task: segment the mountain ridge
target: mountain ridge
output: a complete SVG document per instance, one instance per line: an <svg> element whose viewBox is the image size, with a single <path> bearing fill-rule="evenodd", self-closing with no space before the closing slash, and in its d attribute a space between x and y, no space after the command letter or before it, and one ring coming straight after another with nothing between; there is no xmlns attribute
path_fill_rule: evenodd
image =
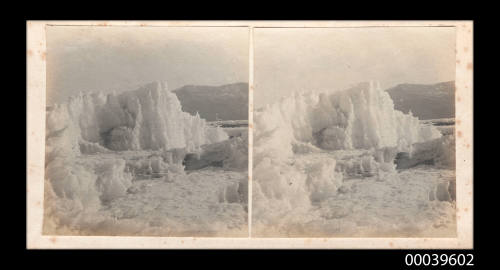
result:
<svg viewBox="0 0 500 270"><path fill-rule="evenodd" d="M217 86L199 85L186 85L171 91L176 94L182 105L182 110L191 114L195 114L198 112L201 117L209 121L220 120L248 120L248 83L244 82L239 82L235 83L227 84Z"/></svg>
<svg viewBox="0 0 500 270"><path fill-rule="evenodd" d="M447 81L433 84L415 84L407 83L399 84L393 87L386 89L394 103L395 109L407 113L411 110L412 114L422 120L444 118L455 118L455 81Z"/></svg>

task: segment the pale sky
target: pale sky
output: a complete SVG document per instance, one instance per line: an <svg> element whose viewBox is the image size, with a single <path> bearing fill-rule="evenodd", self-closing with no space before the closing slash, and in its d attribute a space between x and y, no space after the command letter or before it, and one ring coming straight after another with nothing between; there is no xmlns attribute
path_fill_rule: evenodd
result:
<svg viewBox="0 0 500 270"><path fill-rule="evenodd" d="M169 88L174 89L188 84L201 85L220 85L238 82L248 82L248 70L249 30L244 27L129 27L47 26L47 104L59 103L80 91L117 91L132 90L143 84L158 80L167 81Z"/></svg>
<svg viewBox="0 0 500 270"><path fill-rule="evenodd" d="M248 29L244 27L102 27L77 26L47 26L47 103L60 102L80 91L119 91L132 90L149 81L166 80L171 90L187 84L204 85L219 85L240 82L248 82ZM289 95L296 91L313 91L317 92L342 90L363 81L378 80L384 89L402 83L436 83L455 79L455 27L371 27L367 28L254 28L254 64L255 80L254 103L255 109Z"/></svg>
<svg viewBox="0 0 500 270"><path fill-rule="evenodd" d="M372 27L364 28L254 28L254 61L255 79L254 103L255 109L298 91L310 91L317 92L342 90L363 81L378 80L383 89L402 83L412 83L427 84L455 80L455 27Z"/></svg>

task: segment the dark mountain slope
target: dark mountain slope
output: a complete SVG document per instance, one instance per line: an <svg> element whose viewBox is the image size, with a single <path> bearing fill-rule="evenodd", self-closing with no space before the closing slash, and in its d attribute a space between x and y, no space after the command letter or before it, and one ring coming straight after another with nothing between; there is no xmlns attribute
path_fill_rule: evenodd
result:
<svg viewBox="0 0 500 270"><path fill-rule="evenodd" d="M447 118L455 118L455 105L454 101L455 97L455 84L454 80L449 82L446 82L429 85L417 84L401 84L386 90L394 101L395 109L408 113L410 109L415 116L422 120L428 119Z"/></svg>
<svg viewBox="0 0 500 270"><path fill-rule="evenodd" d="M183 111L193 114L199 113L201 117L209 121L216 120L216 117L221 120L248 120L248 83L236 83L219 86L205 86L187 85L173 91L178 97L181 103Z"/></svg>

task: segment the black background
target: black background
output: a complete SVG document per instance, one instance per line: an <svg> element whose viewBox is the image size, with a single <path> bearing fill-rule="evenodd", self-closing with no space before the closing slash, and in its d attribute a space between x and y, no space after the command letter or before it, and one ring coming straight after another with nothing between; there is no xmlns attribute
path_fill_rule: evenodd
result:
<svg viewBox="0 0 500 270"><path fill-rule="evenodd" d="M188 2L181 3L163 2L122 2L114 4L107 2L66 2L50 5L46 2L32 3L19 3L22 7L15 9L4 5L4 15L19 12L14 20L3 19L4 30L11 32L2 34L3 44L13 48L3 50L4 56L11 56L11 62L4 62L4 81L13 83L3 89L4 116L8 120L3 133L18 140L4 139L8 147L4 147L4 170L10 176L4 175L3 198L10 197L2 204L6 211L2 217L5 235L12 239L12 244L4 242L3 249L14 255L2 253L9 262L19 267L27 266L69 269L78 268L91 269L95 268L116 269L126 266L141 269L155 268L160 269L182 268L194 265L206 268L210 266L217 268L250 268L273 267L277 269L285 269L292 266L300 268L347 269L367 268L398 269L406 268L404 259L406 254L444 254L474 254L474 266L486 266L486 261L494 262L496 249L488 248L484 239L494 239L499 227L495 217L498 207L498 195L486 194L486 190L495 192L493 185L497 180L495 166L483 162L500 147L494 143L494 131L498 116L493 112L499 105L486 103L496 101L495 92L499 91L495 74L487 75L491 70L497 73L498 67L485 67L481 56L491 60L497 53L496 29L486 30L486 26L495 26L494 21L486 21L496 16L479 16L475 3L456 3L438 5L436 1L428 3L418 2L380 3L344 2L340 3L286 2L277 4L242 1L223 3L206 2L202 3ZM363 20L372 19L395 20L474 20L474 130L484 128L493 138L482 138L474 131L474 250L468 250L26 250L26 151L21 147L26 144L26 93L24 88L26 79L26 20L86 19L87 20L200 20L205 19L228 20L266 20L270 19L287 20ZM492 83L481 82L485 75ZM494 11L493 7L483 6L484 10ZM19 75L18 82L12 78L11 74ZM13 183L17 184L18 193L14 192ZM19 155L19 159L12 159L12 154Z"/></svg>

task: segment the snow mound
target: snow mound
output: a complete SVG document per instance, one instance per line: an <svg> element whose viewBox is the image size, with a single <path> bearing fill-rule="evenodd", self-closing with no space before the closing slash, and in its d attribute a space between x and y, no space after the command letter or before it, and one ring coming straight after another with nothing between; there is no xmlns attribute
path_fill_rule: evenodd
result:
<svg viewBox="0 0 500 270"><path fill-rule="evenodd" d="M335 195L345 177L372 176L395 170L394 160L398 152L411 152L413 144L440 138L441 134L435 127L421 124L418 118L396 110L389 94L373 83L363 83L342 92L314 94L316 93L295 94L276 103L267 106L254 114L254 168L253 172L254 186L254 214L256 223L279 223L281 218L290 215L292 219L299 209L307 209L313 204L317 204ZM324 155L317 155L322 152L332 154Z"/></svg>
<svg viewBox="0 0 500 270"><path fill-rule="evenodd" d="M226 170L239 171L244 171L248 170L248 133L244 133L240 136L231 138L231 139L217 143L204 145L200 153L196 154L187 155L183 162L186 167L186 170L195 170L210 166L221 167Z"/></svg>
<svg viewBox="0 0 500 270"><path fill-rule="evenodd" d="M456 160L455 157L455 136L453 135L445 135L439 138L424 142L414 144L410 153L405 152L399 153L396 163L398 169L404 169L417 166L421 164L427 164L434 165L439 168L454 169Z"/></svg>
<svg viewBox="0 0 500 270"><path fill-rule="evenodd" d="M124 195L132 183L132 175L124 171L126 165L124 160L118 159L88 158L82 159L83 158L71 159L57 158L50 163L46 170L46 178L50 189L56 197L51 199L60 199L65 200L71 204L75 210L91 212L96 210L103 204ZM56 202L49 199L47 202L49 205Z"/></svg>

